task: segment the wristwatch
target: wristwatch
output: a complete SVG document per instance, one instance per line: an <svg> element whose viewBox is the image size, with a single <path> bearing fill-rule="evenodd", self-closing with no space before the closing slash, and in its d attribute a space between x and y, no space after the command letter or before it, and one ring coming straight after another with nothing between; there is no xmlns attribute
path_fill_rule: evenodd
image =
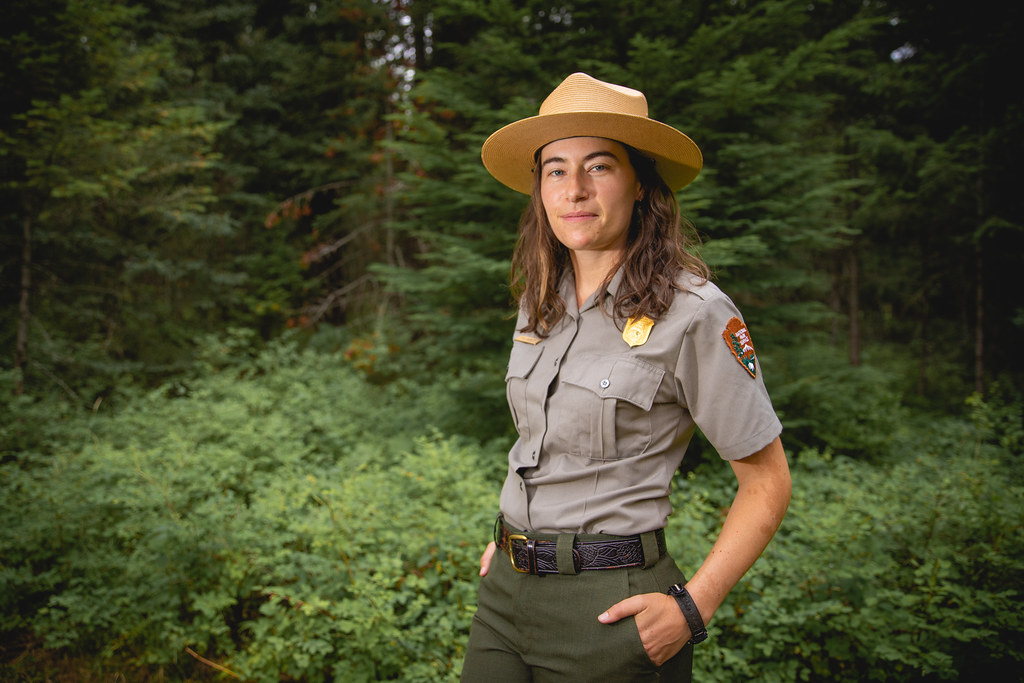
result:
<svg viewBox="0 0 1024 683"><path fill-rule="evenodd" d="M691 637L688 643L697 644L704 641L708 636L703 620L697 607L684 585L676 583L666 592L676 600L689 626L691 633Z"/></svg>

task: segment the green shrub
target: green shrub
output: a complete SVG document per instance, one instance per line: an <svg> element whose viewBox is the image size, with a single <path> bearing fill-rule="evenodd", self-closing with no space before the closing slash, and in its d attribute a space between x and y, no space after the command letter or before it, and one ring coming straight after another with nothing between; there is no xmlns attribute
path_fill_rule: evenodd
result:
<svg viewBox="0 0 1024 683"><path fill-rule="evenodd" d="M728 598L713 622L713 637L697 650L694 679L704 681L846 681L1007 680L1001 672L1018 670L1024 653L1024 622L1018 609L1024 580L1024 488L1014 482L1011 453L986 443L979 446L975 429L968 423L948 419L918 427L896 443L903 456L893 463L876 464L816 451L801 452L793 468L794 496L782 528L760 560ZM709 548L715 527L704 520L728 506L732 493L727 466L716 471L692 473L675 498L676 509L702 511L702 520L672 527L670 547L694 548L692 571Z"/></svg>
<svg viewBox="0 0 1024 683"><path fill-rule="evenodd" d="M787 447L799 450L812 448L880 459L889 451L906 413L895 385L894 374L876 366L851 367L841 350L825 346L807 345L771 355L764 362L774 405L786 427Z"/></svg>
<svg viewBox="0 0 1024 683"><path fill-rule="evenodd" d="M93 419L89 437L55 453L22 452L2 469L0 524L0 594L4 595L1 630L32 628L48 647L95 651L99 657L188 671L194 665L187 648L252 680L435 680L452 678L460 668L464 638L474 608L477 559L491 531L498 487L478 465L485 457L478 446L453 439L415 437L432 409L409 399L398 406L387 391L365 384L354 371L328 357L281 347L262 353L252 368L161 388L110 419Z"/></svg>
<svg viewBox="0 0 1024 683"><path fill-rule="evenodd" d="M249 357L230 350L220 359L213 348L205 372L139 396L123 395L120 410L78 413L69 407L6 394L0 482L0 635L32 633L53 651L133 668L137 675L183 679L213 672L190 652L253 681L457 680L476 597L477 558L489 537L507 447L498 436L491 445L429 429L453 414L446 400L457 377L427 387L398 379L377 385L332 352L283 341ZM1024 486L1017 466L1021 453L1020 400L1007 395L968 401L966 418L882 420L878 403L870 427L887 427L870 459L805 447L793 461L794 497L777 538L716 614L710 640L695 653L697 681L866 681L997 680L997 671L1020 666L1024 629L1018 608L1024 575ZM736 486L728 465L708 458L695 471L678 476L668 534L672 554L691 575L711 547Z"/></svg>

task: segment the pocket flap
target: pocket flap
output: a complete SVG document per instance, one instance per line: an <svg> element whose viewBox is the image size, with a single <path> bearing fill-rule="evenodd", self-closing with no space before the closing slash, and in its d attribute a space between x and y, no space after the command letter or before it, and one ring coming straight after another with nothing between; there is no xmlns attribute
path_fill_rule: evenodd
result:
<svg viewBox="0 0 1024 683"><path fill-rule="evenodd" d="M535 366L543 351L543 346L536 346L525 343L515 342L511 351L507 372L505 379L507 382L511 378L527 378Z"/></svg>
<svg viewBox="0 0 1024 683"><path fill-rule="evenodd" d="M613 398L626 401L644 410L650 410L665 373L664 369L633 359L610 357L588 357L575 366L575 371L563 370L561 378L564 382L586 389L603 398Z"/></svg>

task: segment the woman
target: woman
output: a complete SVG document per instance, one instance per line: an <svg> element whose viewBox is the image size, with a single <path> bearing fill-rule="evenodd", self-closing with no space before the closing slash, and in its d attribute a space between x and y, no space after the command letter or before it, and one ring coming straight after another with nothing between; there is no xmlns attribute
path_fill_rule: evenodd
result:
<svg viewBox="0 0 1024 683"><path fill-rule="evenodd" d="M707 279L706 265L685 251L674 192L694 179L703 165L698 147L680 131L648 118L646 99L637 91L574 73L552 92L536 115L500 129L483 144L482 159L490 174L511 188L531 195L512 263L520 310L506 379L508 399L519 437L510 452L495 538L482 555L480 592L463 671L463 681L593 681L690 680L693 645L706 637L705 627L729 591L759 556L782 521L790 496L789 470L779 437L782 428L771 406L748 332L732 302ZM734 469L739 488L720 535L695 575L687 582L666 551L662 529L670 512L668 490L696 425Z"/></svg>

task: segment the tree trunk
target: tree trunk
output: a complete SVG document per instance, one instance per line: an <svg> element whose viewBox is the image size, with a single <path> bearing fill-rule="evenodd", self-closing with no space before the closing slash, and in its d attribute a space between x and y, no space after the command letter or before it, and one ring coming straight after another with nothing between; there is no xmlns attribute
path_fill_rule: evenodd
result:
<svg viewBox="0 0 1024 683"><path fill-rule="evenodd" d="M427 44L426 36L427 24L429 9L422 0L415 0L408 10L412 26L415 66L416 70L424 70L428 68Z"/></svg>
<svg viewBox="0 0 1024 683"><path fill-rule="evenodd" d="M385 250L388 265L404 267L404 262L401 254L395 245L394 233L395 183L393 142L394 144L394 124L386 116L391 113L390 102L385 102L385 118L384 122L386 139L388 146L385 157L385 176L384 184L385 214L384 218L385 226Z"/></svg>
<svg viewBox="0 0 1024 683"><path fill-rule="evenodd" d="M844 268L842 255L838 253L833 256L830 265L830 272L831 286L829 294L828 304L832 314L830 329L829 343L832 348L837 347L840 343L842 332L841 328L843 272Z"/></svg>
<svg viewBox="0 0 1024 683"><path fill-rule="evenodd" d="M978 172L976 182L976 198L978 223L981 227L977 230L975 240L975 296L976 314L975 319L974 360L975 392L980 395L984 395L984 256L985 233L983 229L987 212L987 204L985 190L984 172ZM978 167L983 170L987 168L983 144L978 144L979 156ZM979 120L985 121L984 107L981 106ZM983 139L983 135L979 135L979 140ZM985 102L982 98L980 105Z"/></svg>
<svg viewBox="0 0 1024 683"><path fill-rule="evenodd" d="M976 305L974 357L975 392L980 395L984 395L984 291L983 284L984 264L982 248L979 243L976 247L976 276L975 287Z"/></svg>
<svg viewBox="0 0 1024 683"><path fill-rule="evenodd" d="M926 397L929 384L928 379L930 346L929 337L927 333L930 328L930 306L926 300L923 305L923 312L919 324L919 328L917 332L920 346L920 352L918 355L918 372L917 395Z"/></svg>
<svg viewBox="0 0 1024 683"><path fill-rule="evenodd" d="M855 240L850 246L848 261L848 292L850 325L849 330L849 359L852 366L859 367L861 363L861 357L859 323L859 265L857 244Z"/></svg>
<svg viewBox="0 0 1024 683"><path fill-rule="evenodd" d="M23 239L21 265L19 308L15 350L15 358L14 365L18 376L14 391L16 395L20 395L24 392L25 378L25 368L27 364L28 334L30 319L31 259L31 245L32 220L30 208L30 203L26 197L23 201L22 235Z"/></svg>

